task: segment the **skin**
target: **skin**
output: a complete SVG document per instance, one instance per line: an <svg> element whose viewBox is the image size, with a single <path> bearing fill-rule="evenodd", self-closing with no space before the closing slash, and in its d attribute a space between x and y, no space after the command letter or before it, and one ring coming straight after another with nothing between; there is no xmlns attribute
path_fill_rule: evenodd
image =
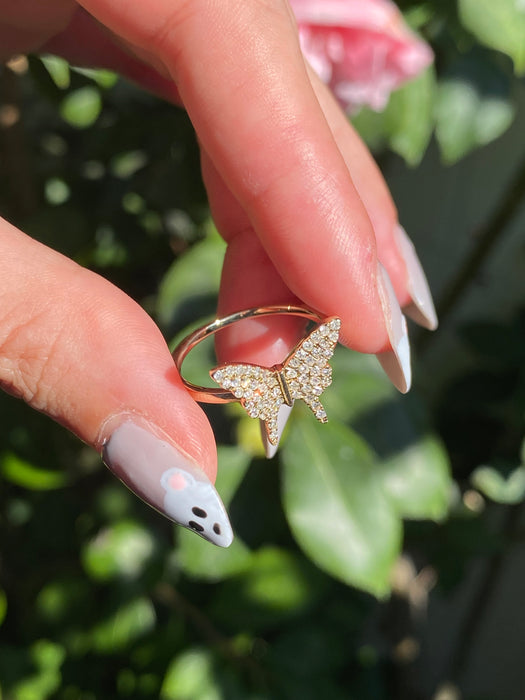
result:
<svg viewBox="0 0 525 700"><path fill-rule="evenodd" d="M408 304L407 273L393 236L398 213L374 161L327 90L307 68L300 52L293 16L284 0L148 0L85 0L79 3L68 0L0 0L0 53L3 61L16 53L49 51L81 64L112 68L157 94L186 107L202 148L202 166L214 218L228 245L218 306L221 314L261 304L298 302L342 319L342 342L358 351L375 353L391 349L376 283L378 258L389 271L400 305ZM155 324L135 302L105 280L30 239L8 223L0 219L0 386L69 428L83 440L98 450L121 412L143 415L214 480L217 453L211 429L201 410L185 392L165 342ZM273 321L242 358L272 363L294 336L294 327Z"/></svg>

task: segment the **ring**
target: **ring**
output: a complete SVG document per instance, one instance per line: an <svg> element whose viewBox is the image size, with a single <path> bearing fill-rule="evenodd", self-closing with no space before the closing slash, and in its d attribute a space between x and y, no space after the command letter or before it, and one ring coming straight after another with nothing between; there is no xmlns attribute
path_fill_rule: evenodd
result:
<svg viewBox="0 0 525 700"><path fill-rule="evenodd" d="M320 422L327 423L327 416L319 398L332 381L332 370L328 362L334 352L339 336L341 321L336 316L325 318L310 309L294 306L267 306L240 311L216 320L195 330L182 340L172 353L173 359L185 386L193 398L198 402L211 403L239 402L251 418L260 418L264 436L274 448L279 441L278 415L282 406L292 407L295 399L301 399L306 403ZM248 363L222 364L210 370L210 376L220 386L216 387L205 387L191 383L182 376L181 370L184 359L197 344L226 327L245 319L286 314L302 317L314 324L281 363L268 368Z"/></svg>

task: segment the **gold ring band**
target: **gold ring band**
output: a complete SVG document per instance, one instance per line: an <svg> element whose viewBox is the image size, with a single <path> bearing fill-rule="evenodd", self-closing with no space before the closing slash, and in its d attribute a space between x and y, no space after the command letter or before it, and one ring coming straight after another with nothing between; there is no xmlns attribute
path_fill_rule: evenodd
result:
<svg viewBox="0 0 525 700"><path fill-rule="evenodd" d="M338 339L341 322L337 317L325 318L313 310L291 305L259 307L237 312L214 321L195 330L179 343L172 355L185 387L196 401L208 403L240 402L250 417L260 419L270 443L275 446L279 441L278 415L283 404L292 407L295 399L301 399L307 404L320 422L327 422L326 413L318 397L332 382L332 371L328 361L332 357ZM185 358L197 344L226 327L242 320L266 316L292 314L315 323L315 327L300 340L282 363L268 368L248 363L237 363L225 364L210 370L210 376L220 387L205 387L191 383L182 376L181 367Z"/></svg>
<svg viewBox="0 0 525 700"><path fill-rule="evenodd" d="M278 305L259 307L234 313L214 321L197 329L184 338L173 351L172 355L184 385L194 399L199 402L220 404L234 402L239 400L231 391L213 387L205 387L191 383L182 376L181 368L184 360L191 350L199 343L223 329L237 322L247 319L273 315L283 315L288 314L301 317L322 324L324 320L322 316L312 310L303 307Z"/></svg>

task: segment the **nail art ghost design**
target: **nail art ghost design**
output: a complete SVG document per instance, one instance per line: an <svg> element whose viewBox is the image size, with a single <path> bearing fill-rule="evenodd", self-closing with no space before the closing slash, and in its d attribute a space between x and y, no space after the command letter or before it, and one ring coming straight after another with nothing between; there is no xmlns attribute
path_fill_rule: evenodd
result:
<svg viewBox="0 0 525 700"><path fill-rule="evenodd" d="M207 479L202 479L186 470L172 468L163 473L161 480L161 486L165 489L164 504L164 510L167 515L178 523L188 528L217 545L226 547L231 544L233 536L230 524L224 507L218 497L215 489Z"/></svg>
<svg viewBox="0 0 525 700"><path fill-rule="evenodd" d="M146 502L175 522L190 529L214 544L227 548L233 540L232 529L225 509L218 493L204 471L179 451L170 443L160 438L151 430L129 419L118 425L104 445L102 457L105 463L130 489Z"/></svg>

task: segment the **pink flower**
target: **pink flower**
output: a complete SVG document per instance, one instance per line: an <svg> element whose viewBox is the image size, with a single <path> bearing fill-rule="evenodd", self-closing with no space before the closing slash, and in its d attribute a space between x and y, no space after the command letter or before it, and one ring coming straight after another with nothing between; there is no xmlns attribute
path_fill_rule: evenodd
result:
<svg viewBox="0 0 525 700"><path fill-rule="evenodd" d="M433 61L431 48L408 29L397 6L389 0L289 0L298 23L301 46L304 54L312 67L330 88L348 112L362 105L368 105L376 111L383 110L388 101L391 91L418 74Z"/></svg>

